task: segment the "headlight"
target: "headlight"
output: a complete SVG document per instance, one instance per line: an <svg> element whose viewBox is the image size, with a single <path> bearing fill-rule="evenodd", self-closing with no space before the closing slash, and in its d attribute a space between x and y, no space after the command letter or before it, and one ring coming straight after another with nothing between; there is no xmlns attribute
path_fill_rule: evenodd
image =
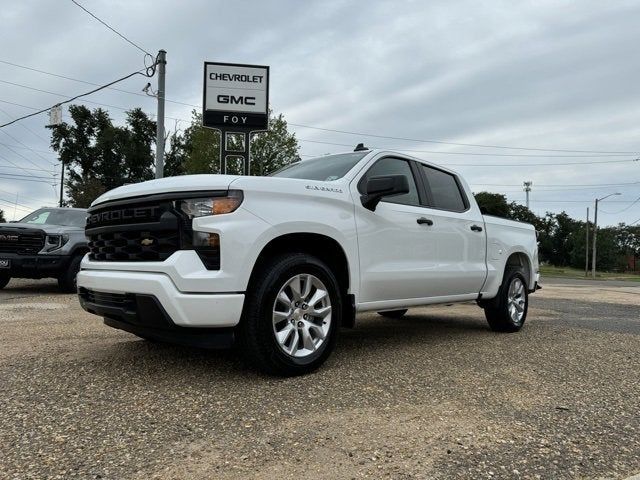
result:
<svg viewBox="0 0 640 480"><path fill-rule="evenodd" d="M231 213L239 207L243 200L243 195L241 190L230 190L227 196L221 197L207 197L179 200L177 203L178 208L183 212L191 219L199 217Z"/></svg>
<svg viewBox="0 0 640 480"><path fill-rule="evenodd" d="M44 251L48 252L59 249L67 243L69 239L69 235L47 235L45 240L45 244Z"/></svg>

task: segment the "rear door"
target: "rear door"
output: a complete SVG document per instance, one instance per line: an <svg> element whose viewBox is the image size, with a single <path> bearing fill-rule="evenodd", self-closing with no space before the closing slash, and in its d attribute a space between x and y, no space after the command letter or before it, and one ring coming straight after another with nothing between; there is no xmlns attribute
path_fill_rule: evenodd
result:
<svg viewBox="0 0 640 480"><path fill-rule="evenodd" d="M456 175L424 163L417 163L426 193L426 214L433 222L432 228L427 231L428 240L436 245L437 255L437 271L440 280L435 295L460 295L477 294L481 289L486 276L486 235L483 217L476 204L468 198L460 180Z"/></svg>

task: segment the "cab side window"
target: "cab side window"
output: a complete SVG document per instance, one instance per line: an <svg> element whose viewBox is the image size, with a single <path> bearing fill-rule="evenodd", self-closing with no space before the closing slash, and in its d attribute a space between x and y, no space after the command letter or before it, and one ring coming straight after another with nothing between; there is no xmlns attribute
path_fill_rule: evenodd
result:
<svg viewBox="0 0 640 480"><path fill-rule="evenodd" d="M455 176L437 169L429 167L425 165L421 165L427 181L431 194L433 207L454 212L464 212L467 208L467 204L463 196Z"/></svg>
<svg viewBox="0 0 640 480"><path fill-rule="evenodd" d="M388 157L377 161L368 171L359 185L359 189L361 193L365 193L365 187L367 179L375 176L398 175L406 175L409 185L409 192L406 194L388 197L386 197L381 201L391 203L420 206L420 201L417 186L409 163L405 160Z"/></svg>

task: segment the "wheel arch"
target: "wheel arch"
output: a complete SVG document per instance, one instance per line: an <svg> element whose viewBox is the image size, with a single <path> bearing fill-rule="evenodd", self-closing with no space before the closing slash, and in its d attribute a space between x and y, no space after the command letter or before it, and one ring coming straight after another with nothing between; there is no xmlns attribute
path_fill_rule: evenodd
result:
<svg viewBox="0 0 640 480"><path fill-rule="evenodd" d="M524 251L513 251L506 260L503 276L505 271L510 267L517 267L522 269L526 282L526 288L530 290L534 282L533 277L533 272L531 259L529 257Z"/></svg>
<svg viewBox="0 0 640 480"><path fill-rule="evenodd" d="M251 271L247 288L251 289L258 279L258 273L269 259L278 254L287 252L306 253L315 256L324 262L334 273L343 294L343 304L345 308L342 324L349 327L353 327L355 315L355 300L353 295L349 294L352 284L349 261L343 246L335 239L329 236L318 233L300 232L293 232L280 235L270 240L260 251Z"/></svg>

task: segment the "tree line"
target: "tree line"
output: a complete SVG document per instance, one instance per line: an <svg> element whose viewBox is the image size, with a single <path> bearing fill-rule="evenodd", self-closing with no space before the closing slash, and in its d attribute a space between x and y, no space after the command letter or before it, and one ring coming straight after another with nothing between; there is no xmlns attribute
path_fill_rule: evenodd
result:
<svg viewBox="0 0 640 480"><path fill-rule="evenodd" d="M124 126L115 125L106 110L99 108L92 110L82 105L73 105L68 108L72 122L48 127L51 131L51 146L65 166L66 206L86 208L102 193L125 184L135 183L154 178L156 123L148 115L138 108L127 111ZM220 173L220 162L219 151L221 139L218 131L202 127L201 114L193 110L191 124L182 131L176 129L167 136L164 176L209 173ZM266 175L292 162L299 160L298 145L295 135L287 131L287 124L282 114L276 116L270 111L269 131L252 135L250 143L251 159L251 175ZM228 164L227 173L233 174L241 173L243 167L240 162Z"/></svg>
<svg viewBox="0 0 640 480"><path fill-rule="evenodd" d="M587 235L587 222L574 219L564 212L556 213L547 212L544 216L538 216L526 207L515 202L508 203L505 195L487 192L480 192L474 195L483 212L488 214L533 224L537 232L540 261L562 267L585 268ZM597 266L599 270L612 271L640 270L640 225L633 226L622 223L617 226L598 228L597 243ZM591 268L591 252L593 237L593 223L589 222L589 268Z"/></svg>

